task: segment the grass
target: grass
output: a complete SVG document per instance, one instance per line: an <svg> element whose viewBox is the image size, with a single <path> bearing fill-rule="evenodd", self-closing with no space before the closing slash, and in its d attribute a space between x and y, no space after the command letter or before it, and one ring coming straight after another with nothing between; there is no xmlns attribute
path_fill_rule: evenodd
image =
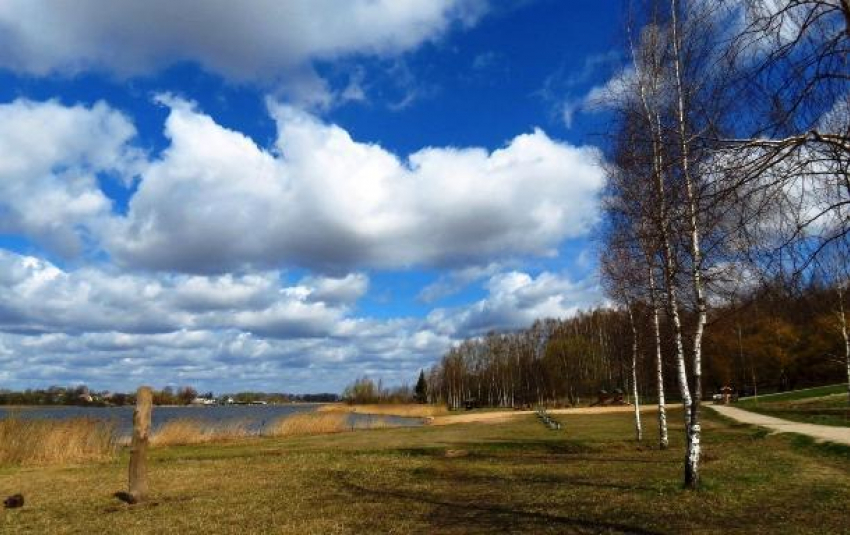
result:
<svg viewBox="0 0 850 535"><path fill-rule="evenodd" d="M829 386L744 399L737 404L742 408L763 414L780 418L807 423L838 426L850 426L850 406L848 402L847 385L843 384Z"/></svg>
<svg viewBox="0 0 850 535"><path fill-rule="evenodd" d="M409 404L370 404L350 405L341 403L324 405L318 408L318 412L342 412L379 415L406 417L416 417L421 418L434 417L449 414L449 411L443 405Z"/></svg>
<svg viewBox="0 0 850 535"><path fill-rule="evenodd" d="M786 435L764 435L751 427L727 422L706 413L704 436L703 490L694 493L681 489L682 433L679 411L670 411L672 448L665 451L632 441L632 418L627 414L563 415L564 431L549 431L532 416L521 416L499 425L467 424L440 427L402 428L280 438L244 438L232 442L151 449L151 501L130 507L111 497L126 485L126 452L115 462L65 467L0 467L0 495L22 492L28 502L24 508L0 512L0 532L5 533L258 533L641 533L847 533L847 505L850 501L850 460L844 451L831 451Z"/></svg>
<svg viewBox="0 0 850 535"><path fill-rule="evenodd" d="M115 457L117 443L114 424L87 418L78 418L63 420L22 419L15 416L0 419L0 465L29 465L68 464L92 461L106 461Z"/></svg>
<svg viewBox="0 0 850 535"><path fill-rule="evenodd" d="M754 397L743 398L740 403L748 403L756 401L770 403L792 401L814 398L818 398L835 394L847 394L847 383L825 386L785 392L761 395Z"/></svg>

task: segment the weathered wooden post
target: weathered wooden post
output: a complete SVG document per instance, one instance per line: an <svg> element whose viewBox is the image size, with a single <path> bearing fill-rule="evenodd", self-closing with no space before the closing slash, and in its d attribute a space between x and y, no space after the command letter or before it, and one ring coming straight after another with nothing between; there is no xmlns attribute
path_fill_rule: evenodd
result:
<svg viewBox="0 0 850 535"><path fill-rule="evenodd" d="M133 431L131 445L131 454L129 466L129 497L134 504L145 500L148 492L147 471L147 453L151 420L152 400L152 391L150 387L142 386L137 391L136 405L133 416Z"/></svg>

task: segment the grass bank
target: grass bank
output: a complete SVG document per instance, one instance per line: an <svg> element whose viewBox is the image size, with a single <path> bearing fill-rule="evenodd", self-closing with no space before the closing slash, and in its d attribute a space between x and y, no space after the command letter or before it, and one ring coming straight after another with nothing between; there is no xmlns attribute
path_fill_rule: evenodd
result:
<svg viewBox="0 0 850 535"><path fill-rule="evenodd" d="M828 386L743 399L737 403L740 408L779 418L806 423L837 426L850 426L850 410L846 384Z"/></svg>
<svg viewBox="0 0 850 535"><path fill-rule="evenodd" d="M771 435L705 414L704 490L694 493L681 489L682 426L673 425L671 450L663 451L634 441L630 414L561 415L564 431L549 431L532 416L521 416L499 424L463 424L441 427L404 428L281 438L245 439L227 443L158 448L151 450L151 502L129 507L110 496L126 484L126 453L116 462L67 467L0 467L0 494L24 493L28 503L24 508L0 512L0 532L7 533L296 533L641 533L846 533L847 505L850 501L850 459L844 450L830 450L783 435ZM671 411L670 422L680 421L680 411Z"/></svg>

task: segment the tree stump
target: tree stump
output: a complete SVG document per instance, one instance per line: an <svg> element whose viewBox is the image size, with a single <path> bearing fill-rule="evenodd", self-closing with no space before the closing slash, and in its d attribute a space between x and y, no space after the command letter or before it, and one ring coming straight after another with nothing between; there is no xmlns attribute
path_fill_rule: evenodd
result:
<svg viewBox="0 0 850 535"><path fill-rule="evenodd" d="M129 469L129 496L133 504L146 500L148 492L147 469L147 454L151 421L152 401L152 389L144 386L138 389L136 404L133 416L133 432L132 436Z"/></svg>

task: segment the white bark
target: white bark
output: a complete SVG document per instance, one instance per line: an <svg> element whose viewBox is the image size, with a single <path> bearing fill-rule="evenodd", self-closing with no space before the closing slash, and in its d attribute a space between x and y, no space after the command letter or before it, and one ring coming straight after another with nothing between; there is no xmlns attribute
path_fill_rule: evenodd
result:
<svg viewBox="0 0 850 535"><path fill-rule="evenodd" d="M656 361L656 372L658 400L659 445L661 449L666 449L669 444L668 432L666 416L665 395L663 373L662 344L660 328L659 309L656 291L655 278L651 262L648 271L649 280L650 296L653 318L653 324L655 341Z"/></svg>
<svg viewBox="0 0 850 535"><path fill-rule="evenodd" d="M848 382L848 404L850 404L850 334L847 325L844 304L844 292L843 281L838 288L838 316L840 327L845 349L845 362Z"/></svg>
<svg viewBox="0 0 850 535"><path fill-rule="evenodd" d="M632 335L632 360L631 364L632 390L634 401L635 429L636 433L636 439L638 442L642 441L642 427L640 413L640 406L637 382L637 369L638 347L637 331L631 306L628 306L628 312Z"/></svg>
<svg viewBox="0 0 850 535"><path fill-rule="evenodd" d="M702 265L702 256L697 208L693 180L690 170L690 158L687 131L687 120L684 103L684 89L682 80L680 38L678 26L678 0L671 0L671 20L674 55L673 59L676 89L681 166L687 197L692 268L692 284L697 307L697 321L693 338L692 371L694 395L687 432L688 444L685 474L685 485L694 488L699 485L700 435L701 431L699 410L702 396L701 373L702 340L706 319L706 305L701 275Z"/></svg>
<svg viewBox="0 0 850 535"><path fill-rule="evenodd" d="M673 329L676 365L686 427L690 424L692 402L687 378L681 320L679 313L678 285L675 277L676 273L674 254L669 233L670 222L667 207L665 184L664 160L662 151L663 131L658 110L653 111L648 103L641 64L632 50L633 60L637 75L639 95L652 134L653 174L656 214L655 224L658 231L663 259L662 268L666 293L666 302L669 316ZM657 53L653 59L651 78L653 94L658 91L658 79L660 75Z"/></svg>

